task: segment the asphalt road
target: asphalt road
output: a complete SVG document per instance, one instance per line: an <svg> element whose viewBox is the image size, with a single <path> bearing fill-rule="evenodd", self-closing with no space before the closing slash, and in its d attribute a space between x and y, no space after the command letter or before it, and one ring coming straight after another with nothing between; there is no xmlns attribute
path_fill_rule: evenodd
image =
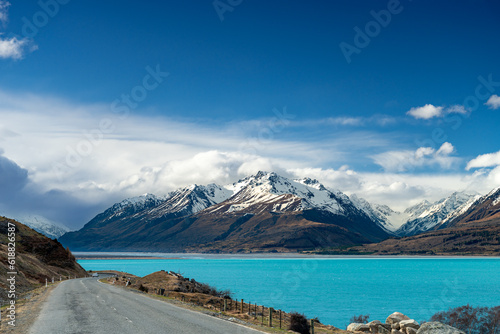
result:
<svg viewBox="0 0 500 334"><path fill-rule="evenodd" d="M188 334L208 334L215 333L248 334L263 333L258 331L200 313L188 310L129 291L125 289L98 282L96 278L85 278L66 281L59 284L52 292L45 302L38 318L31 327L30 334L57 334L61 333L86 334L114 334L132 334L145 333L158 334L163 333Z"/></svg>

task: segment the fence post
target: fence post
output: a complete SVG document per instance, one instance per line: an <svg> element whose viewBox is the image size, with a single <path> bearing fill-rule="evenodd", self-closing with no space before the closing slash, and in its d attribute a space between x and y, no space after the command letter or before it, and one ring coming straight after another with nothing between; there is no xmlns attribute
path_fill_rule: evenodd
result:
<svg viewBox="0 0 500 334"><path fill-rule="evenodd" d="M282 326L282 312L283 311L279 310L279 327L281 330Z"/></svg>
<svg viewBox="0 0 500 334"><path fill-rule="evenodd" d="M273 312L273 308L269 308L269 327L272 327L272 322Z"/></svg>
<svg viewBox="0 0 500 334"><path fill-rule="evenodd" d="M227 310L227 300L228 299L224 298L224 312L228 311Z"/></svg>
<svg viewBox="0 0 500 334"><path fill-rule="evenodd" d="M241 299L241 312L243 315L244 311L244 301L245 300Z"/></svg>
<svg viewBox="0 0 500 334"><path fill-rule="evenodd" d="M264 307L262 304L262 318L261 323L263 326L264 320Z"/></svg>
<svg viewBox="0 0 500 334"><path fill-rule="evenodd" d="M310 322L311 334L314 334L314 319L311 319Z"/></svg>
<svg viewBox="0 0 500 334"><path fill-rule="evenodd" d="M46 288L48 286L47 282L48 282L46 277L46 286L45 284Z"/></svg>

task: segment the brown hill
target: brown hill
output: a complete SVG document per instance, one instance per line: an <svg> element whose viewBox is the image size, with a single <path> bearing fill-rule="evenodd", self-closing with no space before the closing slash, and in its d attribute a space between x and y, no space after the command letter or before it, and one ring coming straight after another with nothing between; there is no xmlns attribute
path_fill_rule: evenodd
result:
<svg viewBox="0 0 500 334"><path fill-rule="evenodd" d="M59 277L66 278L69 276L85 276L86 272L75 260L74 256L57 241L49 238L16 221L0 216L0 298L7 300L7 273L12 271L8 263L9 243L8 237L9 227L15 226L15 263L16 293L22 293L41 285L45 283L45 279L52 280L52 277L59 279Z"/></svg>
<svg viewBox="0 0 500 334"><path fill-rule="evenodd" d="M481 222L491 221L496 220L500 221L500 187L492 191L488 194L480 198L474 203L464 212L448 222L440 228L445 228L463 226Z"/></svg>
<svg viewBox="0 0 500 334"><path fill-rule="evenodd" d="M186 251L207 252L268 252L272 251L289 252L300 250L367 243L385 239L388 235L366 218L355 221L351 218L315 210L280 213L272 212L262 212L258 214L239 212L221 214L204 212L190 217L154 220L140 224L133 218L115 221L97 228L85 228L77 232L67 233L61 240L74 251L126 251L147 251L182 252ZM362 234L362 224L366 224L367 232ZM370 233L370 227L375 231Z"/></svg>
<svg viewBox="0 0 500 334"><path fill-rule="evenodd" d="M292 252L310 249L351 245L381 241L390 236L380 225L361 210L342 192L328 190L317 181L312 179L291 180L273 173L259 172L232 185L232 191L212 185L208 187L194 186L183 189L156 206L138 204L137 200L126 200L98 215L78 231L66 233L59 240L73 251L125 251L192 252Z"/></svg>
<svg viewBox="0 0 500 334"><path fill-rule="evenodd" d="M490 220L478 221L452 228L448 228L436 231L427 232L419 235L401 238L393 238L377 243L345 248L323 250L322 253L331 254L361 254L384 255L481 255L496 256L500 255L500 219L492 219Z"/></svg>
<svg viewBox="0 0 500 334"><path fill-rule="evenodd" d="M379 243L367 244L361 246L323 250L322 253L396 255L500 255L500 187L477 200L462 212L458 213L444 224L437 226L436 230L409 237L388 239Z"/></svg>

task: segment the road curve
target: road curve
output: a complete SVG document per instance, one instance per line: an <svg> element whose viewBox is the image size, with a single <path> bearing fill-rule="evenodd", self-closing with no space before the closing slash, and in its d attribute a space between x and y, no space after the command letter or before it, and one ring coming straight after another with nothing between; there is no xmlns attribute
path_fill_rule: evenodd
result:
<svg viewBox="0 0 500 334"><path fill-rule="evenodd" d="M44 304L39 316L31 327L30 334L114 334L132 334L145 333L158 334L162 333L183 334L210 334L214 333L241 334L254 334L262 332L200 313L184 309L177 306L117 287L98 282L96 278L86 278L66 281L59 284L52 292Z"/></svg>

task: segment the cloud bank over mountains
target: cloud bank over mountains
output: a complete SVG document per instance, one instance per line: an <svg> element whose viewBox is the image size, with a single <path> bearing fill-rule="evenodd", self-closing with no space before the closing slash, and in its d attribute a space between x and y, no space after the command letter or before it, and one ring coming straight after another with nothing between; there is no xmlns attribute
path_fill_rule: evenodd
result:
<svg viewBox="0 0 500 334"><path fill-rule="evenodd" d="M372 202L386 204L396 209L402 209L423 199L439 198L454 190L471 189L484 193L500 183L500 152L480 155L468 161L459 155L451 142L445 142L439 148L421 147L415 149L393 150L399 143L386 136L364 129L346 136L341 132L327 143L323 139L305 140L299 136L281 137L278 131L299 133L308 129L307 121L302 129L298 123L284 123L272 130L269 126L269 120L256 120L252 122L229 122L220 124L189 120L144 117L138 114L123 117L112 113L106 104L78 105L56 98L0 92L0 112L3 116L0 128L0 182L2 186L0 210L6 214L29 210L72 228L80 227L99 210L126 197L147 193L163 194L189 184L230 183L260 170L275 171L286 176L316 178L326 185L350 194L359 193ZM372 167L361 170L350 166L364 158ZM362 146L366 138L371 138L372 146ZM266 136L259 135L262 128L268 129ZM370 154L375 149L381 153Z"/></svg>

